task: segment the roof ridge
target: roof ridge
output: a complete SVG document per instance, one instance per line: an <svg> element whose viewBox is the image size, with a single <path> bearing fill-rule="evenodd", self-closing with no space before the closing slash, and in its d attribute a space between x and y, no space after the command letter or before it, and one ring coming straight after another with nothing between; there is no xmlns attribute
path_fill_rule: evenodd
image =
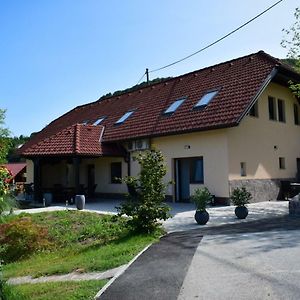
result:
<svg viewBox="0 0 300 300"><path fill-rule="evenodd" d="M74 139L74 146L75 154L78 154L80 151L80 128L81 128L80 124L76 123L78 124L75 124Z"/></svg>
<svg viewBox="0 0 300 300"><path fill-rule="evenodd" d="M280 60L268 54L262 50L258 50L260 51L252 53L249 54L218 63L199 69L197 69L193 71L173 77L167 79L162 82L157 82L144 86L140 87L140 88L133 91L127 91L123 93L116 95L112 95L107 97L103 99L99 98L98 100L88 103L80 105L76 107L69 112L90 106L96 104L100 102L105 101L116 98L126 95L139 92L142 90L148 89L153 87L154 86L160 85L180 79L191 75L195 73L201 72L205 70L221 66L222 65L229 64L233 62L238 60L245 59L245 58L257 55L262 55L273 62L277 62L277 63L281 64Z"/></svg>

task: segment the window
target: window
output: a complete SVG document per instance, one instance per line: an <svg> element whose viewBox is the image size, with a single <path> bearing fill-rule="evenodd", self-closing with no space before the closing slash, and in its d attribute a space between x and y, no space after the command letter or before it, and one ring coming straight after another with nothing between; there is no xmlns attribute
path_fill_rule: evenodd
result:
<svg viewBox="0 0 300 300"><path fill-rule="evenodd" d="M170 114L176 111L181 104L183 103L186 98L183 98L179 99L172 103L164 112L164 114Z"/></svg>
<svg viewBox="0 0 300 300"><path fill-rule="evenodd" d="M276 113L276 111L275 98L270 96L268 98L269 115L269 119L272 120L277 120Z"/></svg>
<svg viewBox="0 0 300 300"><path fill-rule="evenodd" d="M279 157L279 169L285 169L285 158L283 157Z"/></svg>
<svg viewBox="0 0 300 300"><path fill-rule="evenodd" d="M218 91L219 90L213 90L215 91L206 92L197 103L194 107L195 108L200 108L205 106L208 105L209 102L217 95Z"/></svg>
<svg viewBox="0 0 300 300"><path fill-rule="evenodd" d="M258 103L256 102L252 107L249 112L249 115L253 117L258 117Z"/></svg>
<svg viewBox="0 0 300 300"><path fill-rule="evenodd" d="M241 162L240 165L240 174L242 177L247 176L246 167L246 163L245 162Z"/></svg>
<svg viewBox="0 0 300 300"><path fill-rule="evenodd" d="M94 125L98 125L102 123L102 122L105 118L106 117L101 117L97 119L93 124Z"/></svg>
<svg viewBox="0 0 300 300"><path fill-rule="evenodd" d="M121 124L126 120L132 115L134 111L130 111L126 112L118 121L117 120L115 124Z"/></svg>
<svg viewBox="0 0 300 300"><path fill-rule="evenodd" d="M284 100L278 99L277 105L278 107L278 121L280 122L284 122L286 121L285 116L285 105Z"/></svg>
<svg viewBox="0 0 300 300"><path fill-rule="evenodd" d="M190 161L190 183L202 183L204 182L203 163L203 158L192 158Z"/></svg>
<svg viewBox="0 0 300 300"><path fill-rule="evenodd" d="M82 121L83 126L84 125L87 125L89 122L89 120L86 120Z"/></svg>
<svg viewBox="0 0 300 300"><path fill-rule="evenodd" d="M111 183L118 184L122 183L121 182L122 172L122 163L120 162L114 162L112 163L111 164Z"/></svg>
<svg viewBox="0 0 300 300"><path fill-rule="evenodd" d="M298 105L296 104L294 104L294 121L295 125L299 125L299 112Z"/></svg>

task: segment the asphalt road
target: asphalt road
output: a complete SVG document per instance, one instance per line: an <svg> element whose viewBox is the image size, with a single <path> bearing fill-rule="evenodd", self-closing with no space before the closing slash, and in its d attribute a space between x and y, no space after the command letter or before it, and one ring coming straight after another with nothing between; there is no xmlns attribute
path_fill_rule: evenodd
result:
<svg viewBox="0 0 300 300"><path fill-rule="evenodd" d="M300 218L294 218L287 216L282 216L253 222L224 225L212 228L204 228L166 235L159 243L153 245L146 251L101 295L99 299L145 300L150 299L178 299L182 300L199 299L240 299L300 299Z"/></svg>

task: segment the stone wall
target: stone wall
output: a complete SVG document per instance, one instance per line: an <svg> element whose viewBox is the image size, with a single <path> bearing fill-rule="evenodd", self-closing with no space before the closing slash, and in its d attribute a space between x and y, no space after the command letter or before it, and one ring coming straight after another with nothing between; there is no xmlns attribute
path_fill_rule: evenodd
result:
<svg viewBox="0 0 300 300"><path fill-rule="evenodd" d="M229 181L230 192L235 188L245 186L247 190L251 193L253 197L251 201L252 203L256 202L269 201L279 200L283 200L283 194L281 190L281 180L288 181L294 181L294 178L284 179L255 179L237 180L233 180Z"/></svg>

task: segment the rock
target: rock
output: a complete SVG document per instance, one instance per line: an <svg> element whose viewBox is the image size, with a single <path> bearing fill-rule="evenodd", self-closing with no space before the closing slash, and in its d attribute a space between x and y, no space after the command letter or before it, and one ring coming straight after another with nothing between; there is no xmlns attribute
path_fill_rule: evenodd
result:
<svg viewBox="0 0 300 300"><path fill-rule="evenodd" d="M295 196L290 200L289 201L289 214L295 216L300 216L300 207L299 194Z"/></svg>

